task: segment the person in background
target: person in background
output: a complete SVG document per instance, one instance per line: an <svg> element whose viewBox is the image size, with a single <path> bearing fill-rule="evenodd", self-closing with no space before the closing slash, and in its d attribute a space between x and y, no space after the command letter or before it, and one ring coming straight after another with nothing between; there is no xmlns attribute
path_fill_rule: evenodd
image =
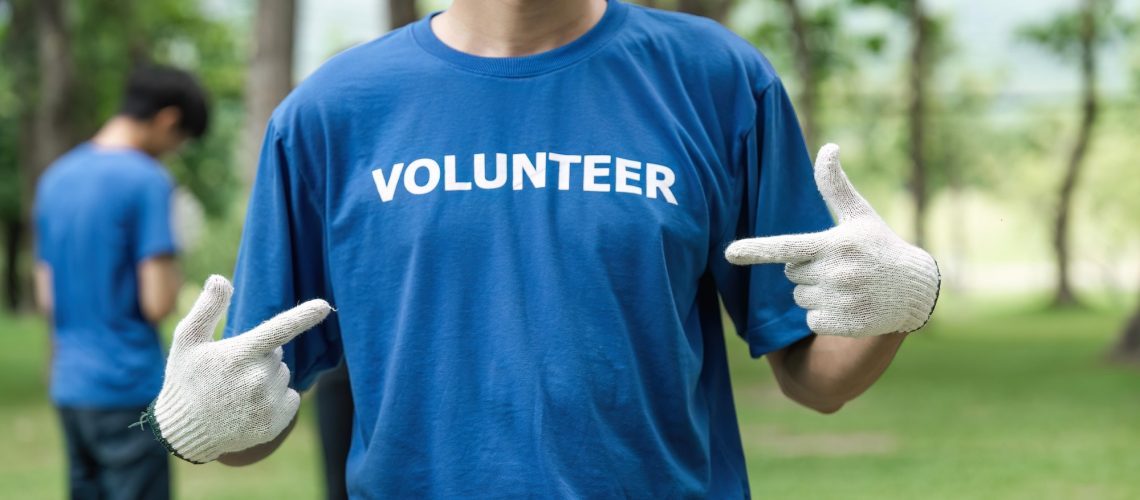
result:
<svg viewBox="0 0 1140 500"><path fill-rule="evenodd" d="M173 181L158 159L179 149L188 139L202 137L208 126L207 95L193 76L181 70L149 65L131 73L120 110L92 138L53 162L37 185L35 212L37 262L35 276L37 302L52 324L52 344L50 394L60 416L66 443L71 498L159 499L170 497L169 463L164 448L146 432L128 428L162 388L165 356L155 326L174 309L181 280L176 257L178 248L171 222Z"/></svg>

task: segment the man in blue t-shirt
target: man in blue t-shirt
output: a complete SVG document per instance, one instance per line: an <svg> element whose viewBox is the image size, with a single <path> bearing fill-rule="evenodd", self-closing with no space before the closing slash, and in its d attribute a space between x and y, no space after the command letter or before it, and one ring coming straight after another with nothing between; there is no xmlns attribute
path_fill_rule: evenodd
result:
<svg viewBox="0 0 1140 500"><path fill-rule="evenodd" d="M37 263L36 276L37 299L52 325L51 398L60 414L67 447L71 498L155 499L169 497L168 459L164 449L143 433L127 428L159 391L163 382L164 356L155 325L173 309L180 281L175 255L177 249L171 224L172 180L157 158L178 149L188 138L200 137L207 128L208 112L204 91L190 74L171 68L153 66L137 69L129 77L121 108L91 139L55 161L42 176L37 187L35 213Z"/></svg>
<svg viewBox="0 0 1140 500"><path fill-rule="evenodd" d="M933 258L896 237L845 179L834 147L824 148L814 172L785 89L766 60L749 44L709 20L604 0L454 1L450 9L346 52L328 62L285 100L270 119L235 271L236 296L226 279L214 277L175 334L164 388L145 416L156 435L176 455L193 462L251 463L269 454L287 434L302 390L343 358L349 370L356 412L346 480L352 498L557 497L727 498L748 496L748 483L729 379L720 301L755 357L766 355L785 394L818 412L833 413L879 378L907 333L921 327L933 309L938 280ZM229 320L223 340L213 341L210 331L228 305Z"/></svg>

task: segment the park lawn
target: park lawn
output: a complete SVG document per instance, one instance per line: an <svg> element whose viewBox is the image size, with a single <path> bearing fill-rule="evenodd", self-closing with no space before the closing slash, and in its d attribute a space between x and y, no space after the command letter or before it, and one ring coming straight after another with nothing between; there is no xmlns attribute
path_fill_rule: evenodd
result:
<svg viewBox="0 0 1140 500"><path fill-rule="evenodd" d="M775 387L765 363L749 359L743 343L732 339L731 359L734 384L753 492L758 498L924 498L1065 498L1116 499L1140 497L1140 371L1103 364L1102 356L1127 314L1120 306L1072 312L1044 312L1026 302L945 300L935 323L906 342L896 362L876 387L835 415L819 415L786 401ZM42 382L43 326L32 318L0 318L0 427L6 430L0 449L0 498L59 498L64 496L62 449L54 413L46 401ZM177 463L175 477L178 498L320 498L319 455L311 412L303 406L302 421L283 447L271 458L250 468L232 469L214 464L201 466Z"/></svg>
<svg viewBox="0 0 1140 500"><path fill-rule="evenodd" d="M737 405L753 491L759 498L1023 498L1140 499L1140 370L1106 365L1102 357L1122 325L1126 312L1116 307L1077 312L1044 312L1030 305L978 302L946 301L935 323L906 342L898 358L877 386L833 416L812 414L781 398L767 373L753 368L740 350L732 352Z"/></svg>

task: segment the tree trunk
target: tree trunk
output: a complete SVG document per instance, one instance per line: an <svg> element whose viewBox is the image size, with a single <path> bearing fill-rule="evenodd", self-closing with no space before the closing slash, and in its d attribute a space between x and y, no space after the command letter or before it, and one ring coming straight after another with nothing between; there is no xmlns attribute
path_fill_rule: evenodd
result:
<svg viewBox="0 0 1140 500"><path fill-rule="evenodd" d="M27 97L16 101L18 126L15 132L18 143L16 147L16 177L21 185L14 209L5 211L3 221L5 266L3 279L4 295L4 308L15 312L24 298L24 291L21 287L18 258L23 248L22 239L23 233L22 224L24 216L23 209L25 203L24 176L25 165L30 164L32 119L32 110L34 102L35 76L32 72L34 66L36 42L35 37L36 14L34 4L27 0L10 0L7 4L9 11L9 18L0 48L4 65L3 71L9 72L15 94Z"/></svg>
<svg viewBox="0 0 1140 500"><path fill-rule="evenodd" d="M908 107L909 135L909 153L912 171L909 186L915 207L914 230L915 245L925 246L926 236L925 226L928 202L927 178L925 153L926 111L926 97L928 69L928 19L923 9L922 0L909 0L909 20L912 37L909 72L910 99Z"/></svg>
<svg viewBox="0 0 1140 500"><path fill-rule="evenodd" d="M677 10L679 11L706 17L710 18L724 24L734 0L677 0Z"/></svg>
<svg viewBox="0 0 1140 500"><path fill-rule="evenodd" d="M1110 353L1110 359L1117 362L1140 363L1140 303L1125 327L1119 340Z"/></svg>
<svg viewBox="0 0 1140 500"><path fill-rule="evenodd" d="M1060 186L1055 218L1052 244L1055 256L1056 270L1056 286L1052 303L1054 307L1064 307L1079 305L1070 281L1070 268L1069 237L1072 199L1087 152L1097 118L1099 105L1096 90L1096 60L1095 45L1097 34L1095 14L1096 0L1082 0L1080 43L1081 87L1082 98L1081 107L1081 119L1076 139Z"/></svg>
<svg viewBox="0 0 1140 500"><path fill-rule="evenodd" d="M73 100L74 82L74 70L71 57L69 32L65 23L64 0L41 0L36 3L37 9L37 36L38 98L33 116L33 145L29 175L25 176L27 193L33 193L39 174L54 160L75 145L75 135L71 128L69 112ZM31 200L29 195L26 205L30 208Z"/></svg>
<svg viewBox="0 0 1140 500"><path fill-rule="evenodd" d="M6 299L5 306L10 311L18 311L24 307L27 295L23 293L24 288L21 282L20 263L19 257L24 246L23 239L25 233L23 221L18 219L4 221L5 245L5 268L4 285L6 292Z"/></svg>
<svg viewBox="0 0 1140 500"><path fill-rule="evenodd" d="M247 181L251 181L256 174L260 148L269 118L276 107L293 88L293 66L295 19L296 0L258 0L253 43L254 52L246 83L245 100L247 106L241 151L239 161Z"/></svg>
<svg viewBox="0 0 1140 500"><path fill-rule="evenodd" d="M792 45L797 76L800 81L800 87L798 99L798 113L804 138L810 153L820 146L816 143L817 123L817 100L819 86L814 74L815 64L813 52L808 40L808 29L798 0L781 0L787 10L792 32Z"/></svg>
<svg viewBox="0 0 1140 500"><path fill-rule="evenodd" d="M418 20L419 16L416 6L415 0L388 0L388 23L390 29L397 29Z"/></svg>
<svg viewBox="0 0 1140 500"><path fill-rule="evenodd" d="M13 10L13 23L21 23L34 16L35 72L34 77L29 73L17 84L22 95L35 95L34 103L23 110L20 144L22 190L20 220L6 223L7 269L5 279L9 308L16 310L28 309L32 306L29 260L20 257L31 253L31 244L28 235L36 185L40 175L49 164L77 143L70 119L75 84L69 32L66 21L64 0L38 0L26 11L27 4Z"/></svg>

